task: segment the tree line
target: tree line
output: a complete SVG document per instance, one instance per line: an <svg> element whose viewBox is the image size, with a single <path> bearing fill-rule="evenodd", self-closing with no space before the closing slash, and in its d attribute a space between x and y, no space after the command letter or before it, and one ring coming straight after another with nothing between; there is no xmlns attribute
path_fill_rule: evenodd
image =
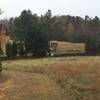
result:
<svg viewBox="0 0 100 100"><path fill-rule="evenodd" d="M8 34L15 40L20 42L20 44L21 46L23 42L24 44L26 53L32 53L34 56L41 55L41 56L46 55L47 52L50 53L49 42L49 41L53 40L68 41L73 42L86 43L86 49L87 53L97 52L100 47L100 38L97 42L97 38L100 31L100 21L99 17L90 18L89 16L85 16L85 18L84 19L78 16L62 15L64 16L53 16L51 10L47 10L46 14L39 16L37 14L33 14L30 10L23 10L20 15L20 16L13 18L2 20L2 22L3 22ZM23 51L22 49L21 51Z"/></svg>
<svg viewBox="0 0 100 100"><path fill-rule="evenodd" d="M97 30L100 29L100 21L99 17L90 18L89 16L85 16L85 18L84 19L78 16L63 15L61 16L53 16L51 10L48 10L46 13L46 14L39 16L36 14L31 14L33 13L29 10L26 10L22 11L20 16L15 18L13 18L13 17L8 20L9 19L2 20L2 21L4 24L6 28L8 34L9 32L10 36L15 37L19 37L20 33L21 32L22 35L20 37L22 38L27 33L28 29L26 29L24 35L22 34L21 29L21 25L24 25L26 27L30 27L29 31L34 25L34 31L39 30L41 29L43 33L45 33L49 39L50 40L59 40L64 41L79 42L84 43L88 34L92 34L93 33ZM16 30L20 25L20 32L17 32L19 30ZM19 21L22 20L23 20L23 22ZM32 24L33 22L33 26Z"/></svg>

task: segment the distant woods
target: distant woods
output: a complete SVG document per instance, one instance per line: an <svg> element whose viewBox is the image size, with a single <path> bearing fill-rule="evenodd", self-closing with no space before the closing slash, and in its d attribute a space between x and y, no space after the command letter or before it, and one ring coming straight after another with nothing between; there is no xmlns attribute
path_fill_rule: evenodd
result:
<svg viewBox="0 0 100 100"><path fill-rule="evenodd" d="M32 35L29 33L34 33L34 35L38 34L39 32L40 36L42 34L46 36L49 40L58 40L67 41L76 42L80 42L84 43L86 39L87 35L89 35L98 31L100 31L100 21L99 17L91 18L88 16L84 17L86 18L84 19L78 16L62 15L64 16L52 16L52 14L51 10L48 10L46 13L46 14L39 16L36 14L31 14L33 13L29 10L24 10L19 17L13 18L2 20L2 21L4 24L10 36L18 39L21 38L21 39L25 39L25 35L27 38L27 35L30 36Z"/></svg>
<svg viewBox="0 0 100 100"><path fill-rule="evenodd" d="M41 56L46 54L46 52L49 52L49 41L53 40L68 41L73 42L86 43L86 49L89 53L91 50L91 48L94 48L96 45L96 48L100 48L100 39L97 41L96 35L99 34L100 30L100 21L99 17L90 18L89 16L86 16L85 19L82 18L78 16L62 15L64 16L52 16L52 14L51 10L48 10L46 13L46 14L39 16L37 14L33 14L30 10L25 10L21 12L21 15L15 18L5 19L1 21L4 25L6 29L8 34L14 39L21 42L24 42L25 50L26 52L30 52L34 55L37 56L38 54L41 55ZM94 43L94 47L93 46ZM21 47L20 49L22 49ZM92 44L92 47L91 46Z"/></svg>

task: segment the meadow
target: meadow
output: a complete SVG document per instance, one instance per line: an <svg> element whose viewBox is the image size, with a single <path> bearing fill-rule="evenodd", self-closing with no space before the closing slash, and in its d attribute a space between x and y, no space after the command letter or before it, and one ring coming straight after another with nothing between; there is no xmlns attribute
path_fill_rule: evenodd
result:
<svg viewBox="0 0 100 100"><path fill-rule="evenodd" d="M74 57L60 57L56 58L51 57L49 58L33 59L8 61L4 61L2 62L3 66L3 71L2 76L0 80L0 100L100 100L100 57L98 56L93 57L81 56L76 56Z"/></svg>
<svg viewBox="0 0 100 100"><path fill-rule="evenodd" d="M54 55L64 54L75 53L85 53L85 44L83 43L74 43L70 42L58 41L51 41L51 43L57 43L56 52L55 50Z"/></svg>

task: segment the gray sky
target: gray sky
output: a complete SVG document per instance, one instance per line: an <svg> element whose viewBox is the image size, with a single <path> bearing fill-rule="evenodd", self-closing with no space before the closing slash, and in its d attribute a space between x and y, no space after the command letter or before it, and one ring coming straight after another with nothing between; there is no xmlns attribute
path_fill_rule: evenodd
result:
<svg viewBox="0 0 100 100"><path fill-rule="evenodd" d="M67 15L80 16L84 17L85 15L89 15L91 17L97 16L96 15L100 17L100 0L0 0L0 7L4 12L5 13L1 15L0 18L12 17L19 16L22 10L29 9L34 13L37 13L38 15L45 14L48 9L52 9L51 10L54 16L55 15Z"/></svg>

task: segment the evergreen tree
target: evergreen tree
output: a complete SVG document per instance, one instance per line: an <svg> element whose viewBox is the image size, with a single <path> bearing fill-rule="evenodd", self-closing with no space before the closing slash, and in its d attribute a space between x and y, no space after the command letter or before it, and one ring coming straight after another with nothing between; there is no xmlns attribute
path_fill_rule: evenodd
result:
<svg viewBox="0 0 100 100"><path fill-rule="evenodd" d="M16 42L13 42L12 45L12 58L14 59L17 55L17 46Z"/></svg>
<svg viewBox="0 0 100 100"><path fill-rule="evenodd" d="M35 56L45 56L47 51L49 51L47 46L48 46L47 36L46 38L45 33L47 32L42 30L43 28L42 26L41 28L41 23L39 22L41 22L37 16L36 14L32 14L30 10L24 10L18 18L16 18L15 23L15 30L16 36L19 40L24 42L25 44L22 45L24 46L20 46L19 49L19 54L22 56L25 52L30 53L30 52ZM47 16L50 17L51 17L51 13L48 13L50 12L49 10L47 14L45 18L49 19L47 17ZM25 47L25 48L22 47L26 46Z"/></svg>
<svg viewBox="0 0 100 100"><path fill-rule="evenodd" d="M7 43L6 48L6 54L8 58L12 58L12 45L9 43Z"/></svg>
<svg viewBox="0 0 100 100"><path fill-rule="evenodd" d="M92 48L91 39L92 38L88 37L87 38L85 45L85 49L86 53L89 53L87 54L91 53Z"/></svg>
<svg viewBox="0 0 100 100"><path fill-rule="evenodd" d="M88 36L86 40L85 47L86 53L91 54L92 54L96 53L97 49L96 44L95 37L94 37L90 35L91 36Z"/></svg>
<svg viewBox="0 0 100 100"><path fill-rule="evenodd" d="M33 45L32 48L33 46L32 51L33 55L37 57L41 57L46 56L47 52L50 54L50 50L48 40L43 36L37 36L35 39L34 43L33 41Z"/></svg>

